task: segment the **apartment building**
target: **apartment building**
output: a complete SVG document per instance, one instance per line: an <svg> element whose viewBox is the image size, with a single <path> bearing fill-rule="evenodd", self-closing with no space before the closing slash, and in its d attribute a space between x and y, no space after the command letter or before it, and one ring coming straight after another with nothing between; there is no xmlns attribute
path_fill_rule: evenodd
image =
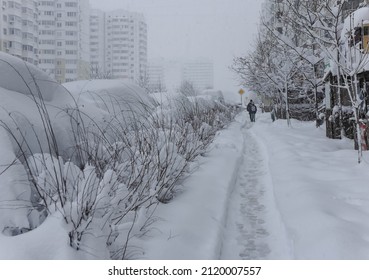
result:
<svg viewBox="0 0 369 280"><path fill-rule="evenodd" d="M56 79L60 83L89 78L90 68L90 47L89 43L90 37L90 25L89 0L65 0L43 1L38 0L39 44L39 67Z"/></svg>
<svg viewBox="0 0 369 280"><path fill-rule="evenodd" d="M8 1L0 0L0 51L2 51L18 57L24 60L37 65L38 63L38 29L37 18L38 14L37 7L37 1L29 0L20 0Z"/></svg>
<svg viewBox="0 0 369 280"><path fill-rule="evenodd" d="M147 63L147 26L144 18L142 14L120 10L111 12L107 12L105 16L105 71L110 72L113 78L125 79L137 82L144 73Z"/></svg>
<svg viewBox="0 0 369 280"><path fill-rule="evenodd" d="M111 12L105 12L97 10L90 10L89 0L18 0L10 1L0 0L0 50L21 58L38 66L60 83L83 79L103 77L125 79L138 82L147 68L147 25L142 14L119 10Z"/></svg>
<svg viewBox="0 0 369 280"><path fill-rule="evenodd" d="M205 59L198 59L200 60L195 60L184 63L182 69L182 81L191 82L197 90L212 89L214 82L214 69L213 62L209 60Z"/></svg>
<svg viewBox="0 0 369 280"><path fill-rule="evenodd" d="M123 79L138 82L146 70L147 62L147 26L144 18L142 14L121 10L109 12L105 12L98 10L91 10L90 21L90 54L91 68L94 72L92 76L98 78L103 78L105 77L117 79Z"/></svg>
<svg viewBox="0 0 369 280"><path fill-rule="evenodd" d="M90 53L91 75L92 78L104 78L110 77L111 73L107 73L105 66L105 12L96 9L92 9L90 15Z"/></svg>

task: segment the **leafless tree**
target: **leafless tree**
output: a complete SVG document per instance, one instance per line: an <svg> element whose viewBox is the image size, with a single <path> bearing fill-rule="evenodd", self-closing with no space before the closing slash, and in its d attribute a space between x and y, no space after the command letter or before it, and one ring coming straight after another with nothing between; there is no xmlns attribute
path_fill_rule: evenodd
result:
<svg viewBox="0 0 369 280"><path fill-rule="evenodd" d="M178 90L179 92L185 96L195 96L199 94L198 90L195 88L194 84L190 81L183 81L180 86Z"/></svg>
<svg viewBox="0 0 369 280"><path fill-rule="evenodd" d="M113 76L111 72L109 71L103 71L99 65L97 64L91 64L90 67L90 79L113 79Z"/></svg>

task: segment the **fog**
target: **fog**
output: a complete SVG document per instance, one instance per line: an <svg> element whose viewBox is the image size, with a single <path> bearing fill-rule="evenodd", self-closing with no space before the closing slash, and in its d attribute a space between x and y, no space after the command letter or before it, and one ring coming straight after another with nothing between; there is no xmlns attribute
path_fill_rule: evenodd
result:
<svg viewBox="0 0 369 280"><path fill-rule="evenodd" d="M214 61L214 79L215 87L224 90L231 90L237 92L239 87L235 77L228 67L232 64L233 57L246 54L250 47L257 32L257 25L262 1L247 0L124 0L90 0L91 6L106 11L121 9L144 13L148 26L148 60L162 58L181 61L200 58L208 58Z"/></svg>

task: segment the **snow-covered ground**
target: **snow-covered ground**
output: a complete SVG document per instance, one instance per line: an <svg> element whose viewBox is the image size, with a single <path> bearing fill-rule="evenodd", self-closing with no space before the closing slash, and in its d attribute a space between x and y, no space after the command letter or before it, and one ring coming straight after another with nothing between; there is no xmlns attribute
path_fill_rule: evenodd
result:
<svg viewBox="0 0 369 280"><path fill-rule="evenodd" d="M369 225L366 220L369 215L369 159L366 151L364 163L357 165L357 155L351 140L332 140L326 138L324 128L315 128L315 123L292 121L292 127L288 127L285 121L279 120L272 124L269 114L259 114L255 124L250 123L247 115L243 114L226 130L220 132L208 155L200 160L199 169L183 184L183 193L169 204L160 206L156 214L160 219L156 224L151 236L138 240L136 245L142 248L143 253L134 256L139 259L336 259L369 259Z"/></svg>
<svg viewBox="0 0 369 280"><path fill-rule="evenodd" d="M358 165L356 152L351 140L332 140L326 138L324 128L316 129L314 123L293 121L290 128L283 119L272 123L269 114L258 114L256 123L250 124L247 114L243 113L226 129L219 132L208 153L193 163L195 170L183 183L180 193L168 204L160 204L155 214L152 230L144 236L132 238L128 256L137 259L369 259L369 225L366 220L369 215L369 154L365 152L363 164ZM12 237L0 235L0 259L78 259L101 258L101 253L88 255L71 249L68 244L68 229L61 216L55 215L46 220L40 227L27 233ZM1 219L19 217L11 214L4 200L8 192L2 187ZM0 146L4 161L12 157L7 154L9 144L4 136ZM7 175L0 184L10 186L18 180ZM20 195L23 189L18 187L13 195ZM9 96L3 89L4 97ZM15 170L16 174L24 172Z"/></svg>

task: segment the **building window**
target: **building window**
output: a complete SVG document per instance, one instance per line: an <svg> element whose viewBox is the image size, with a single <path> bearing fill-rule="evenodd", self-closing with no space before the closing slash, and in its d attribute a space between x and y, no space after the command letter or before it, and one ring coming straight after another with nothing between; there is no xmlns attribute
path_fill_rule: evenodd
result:
<svg viewBox="0 0 369 280"><path fill-rule="evenodd" d="M55 2L54 4L54 1L43 1L39 2L39 5L44 6L54 6Z"/></svg>
<svg viewBox="0 0 369 280"><path fill-rule="evenodd" d="M33 46L27 45L23 45L22 48L24 51L33 51Z"/></svg>
<svg viewBox="0 0 369 280"><path fill-rule="evenodd" d="M67 21L66 23L65 21L65 26L72 27L77 27L77 22L73 22Z"/></svg>
<svg viewBox="0 0 369 280"><path fill-rule="evenodd" d="M77 7L77 3L75 2L66 2L65 5L65 7Z"/></svg>
<svg viewBox="0 0 369 280"><path fill-rule="evenodd" d="M41 25L46 26L50 25L48 26L54 26L55 24L55 22L51 20L42 20L41 23Z"/></svg>
<svg viewBox="0 0 369 280"><path fill-rule="evenodd" d="M75 50L66 50L65 53L67 55L77 55L77 51Z"/></svg>
<svg viewBox="0 0 369 280"><path fill-rule="evenodd" d="M68 39L65 43L67 44L65 45L72 46L77 46L77 41L68 41Z"/></svg>
<svg viewBox="0 0 369 280"><path fill-rule="evenodd" d="M55 54L55 51L53 50L48 49L46 50L42 50L42 54Z"/></svg>
<svg viewBox="0 0 369 280"><path fill-rule="evenodd" d="M75 36L78 34L74 31L67 31L65 32L66 36Z"/></svg>

